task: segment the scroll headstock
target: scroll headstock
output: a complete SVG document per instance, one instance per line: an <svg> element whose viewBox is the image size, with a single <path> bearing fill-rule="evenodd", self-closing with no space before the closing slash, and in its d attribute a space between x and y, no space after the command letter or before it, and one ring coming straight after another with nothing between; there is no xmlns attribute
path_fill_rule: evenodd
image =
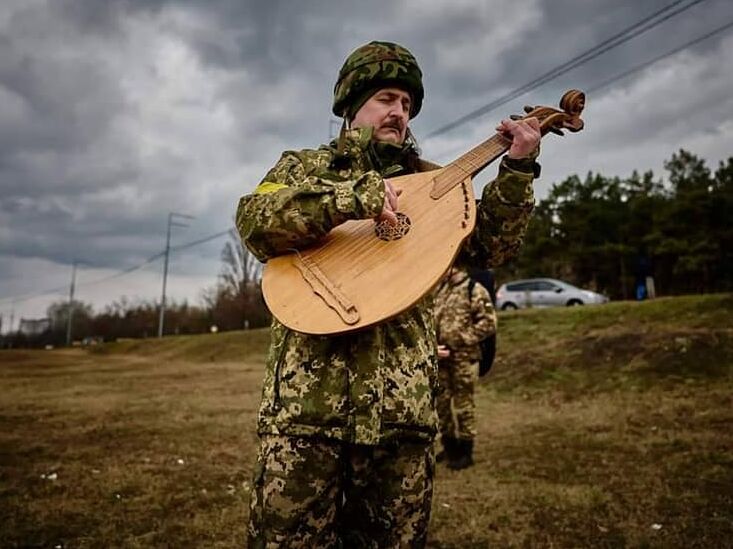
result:
<svg viewBox="0 0 733 549"><path fill-rule="evenodd" d="M523 119L534 117L539 120L542 136L551 131L559 135L564 135L562 130L566 129L571 132L577 132L583 129L584 123L580 117L585 105L585 94L578 90L569 90L562 97L560 101L560 110L552 107L538 106L534 107L530 106L524 106L525 116L513 116L512 119Z"/></svg>

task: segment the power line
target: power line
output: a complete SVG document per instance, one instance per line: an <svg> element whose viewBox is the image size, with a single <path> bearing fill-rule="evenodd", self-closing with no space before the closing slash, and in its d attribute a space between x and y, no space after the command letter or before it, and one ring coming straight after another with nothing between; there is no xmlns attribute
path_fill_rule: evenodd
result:
<svg viewBox="0 0 733 549"><path fill-rule="evenodd" d="M733 20L726 24L678 47L615 76L599 83L589 88L586 93L591 93L600 89L616 81L626 77L647 67L661 60L692 46L733 27Z"/></svg>
<svg viewBox="0 0 733 549"><path fill-rule="evenodd" d="M67 286L59 286L59 287L48 289L40 292L34 293L21 294L16 296L9 296L0 298L0 302L22 302L36 297L40 297L46 295L57 294L61 294L65 292L68 288Z"/></svg>
<svg viewBox="0 0 733 549"><path fill-rule="evenodd" d="M140 263L112 274L90 281L81 284L77 284L77 287L85 287L98 284L122 277L135 271L156 260L161 258L165 255L165 251L161 251L148 258ZM26 301L35 298L53 294L60 294L68 289L68 285L50 289L39 292L30 293L14 296L0 297L0 303L11 302L11 301L20 302ZM227 229L210 235L178 246L171 246L171 251L178 251L211 241L230 233L231 229Z"/></svg>
<svg viewBox="0 0 733 549"><path fill-rule="evenodd" d="M176 246L172 246L171 250L177 251L192 247L221 237L225 235L230 234L232 229L228 229L211 235L198 240L193 241L188 243Z"/></svg>
<svg viewBox="0 0 733 549"><path fill-rule="evenodd" d="M152 256L141 263L125 269L111 275L104 276L104 277L77 285L78 286L87 286L97 284L123 276L141 268L164 255L164 251ZM52 294L59 294L66 290L66 286L46 290L39 292L24 294L15 297L11 296L0 298L0 302L5 302L14 300L18 302L26 301L34 298Z"/></svg>
<svg viewBox="0 0 733 549"><path fill-rule="evenodd" d="M141 263L118 272L101 278L80 284L80 286L88 286L98 284L124 276L131 273L156 260L165 256L165 251L156 254L150 257Z"/></svg>
<svg viewBox="0 0 733 549"><path fill-rule="evenodd" d="M671 56L725 31L733 28L733 20L721 26L675 48L612 77L596 84L586 89L586 93L592 93L599 90L612 83L644 69L666 58ZM442 158L456 153L465 149L465 146L459 146L443 152L437 156L437 161L441 161Z"/></svg>
<svg viewBox="0 0 733 549"><path fill-rule="evenodd" d="M453 129L467 122L485 114L506 103L580 66L614 48L657 26L663 22L706 0L694 0L690 3L682 6L657 19L656 18L680 4L683 0L677 0L613 36L594 46L585 52L556 67L525 84L507 93L493 101L429 133L424 140L428 140Z"/></svg>

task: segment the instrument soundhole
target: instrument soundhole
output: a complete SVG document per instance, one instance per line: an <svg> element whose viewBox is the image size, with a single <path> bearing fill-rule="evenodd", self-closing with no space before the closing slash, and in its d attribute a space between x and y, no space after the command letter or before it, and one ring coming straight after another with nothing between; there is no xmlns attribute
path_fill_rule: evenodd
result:
<svg viewBox="0 0 733 549"><path fill-rule="evenodd" d="M375 227L375 234L380 239L386 241L398 240L407 234L410 230L411 222L408 216L402 213L398 212L396 214L398 222L393 226L384 221L377 223Z"/></svg>

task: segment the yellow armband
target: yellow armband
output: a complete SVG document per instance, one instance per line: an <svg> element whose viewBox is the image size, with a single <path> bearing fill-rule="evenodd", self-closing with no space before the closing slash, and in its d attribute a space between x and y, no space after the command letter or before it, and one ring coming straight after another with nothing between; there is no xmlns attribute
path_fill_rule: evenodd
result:
<svg viewBox="0 0 733 549"><path fill-rule="evenodd" d="M284 184L272 182L263 182L258 185L254 192L256 194L267 194L275 192L284 188L287 188L288 186Z"/></svg>

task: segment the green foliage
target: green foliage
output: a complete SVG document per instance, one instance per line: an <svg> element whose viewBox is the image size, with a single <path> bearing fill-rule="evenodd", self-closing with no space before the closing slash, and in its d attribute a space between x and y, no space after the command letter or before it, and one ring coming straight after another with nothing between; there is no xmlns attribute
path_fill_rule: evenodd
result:
<svg viewBox="0 0 733 549"><path fill-rule="evenodd" d="M515 262L499 271L499 277L551 276L603 292L615 299L633 297L635 284L649 274L654 277L657 293L671 295L732 290L733 286L733 225L730 220L733 209L733 157L722 163L713 174L702 159L681 149L664 164L669 176L666 183L655 178L651 171L641 175L635 171L628 179L610 178L590 172L583 181L577 176L572 176L553 186L547 198L539 202L519 256Z"/></svg>

